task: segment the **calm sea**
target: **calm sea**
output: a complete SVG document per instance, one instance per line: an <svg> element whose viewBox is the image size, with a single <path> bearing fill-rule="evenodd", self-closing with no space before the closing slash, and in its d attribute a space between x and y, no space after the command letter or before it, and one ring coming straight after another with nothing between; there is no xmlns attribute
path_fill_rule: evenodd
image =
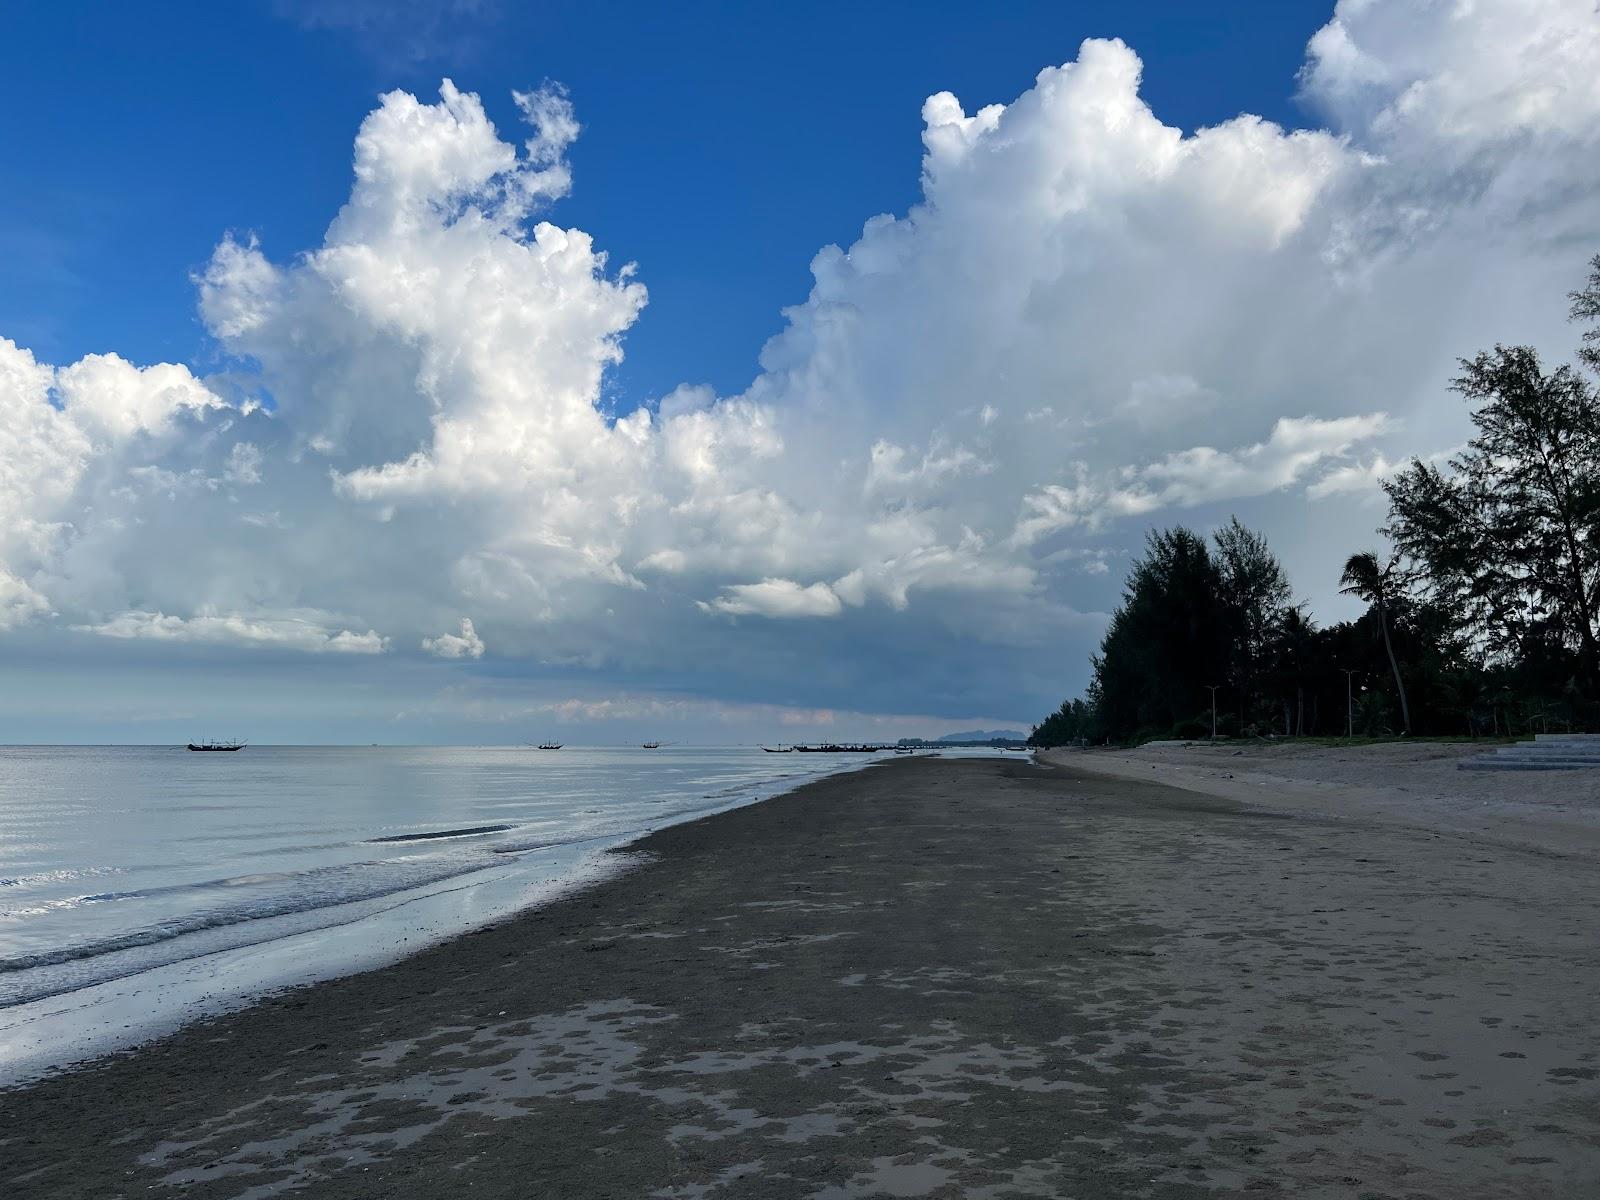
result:
<svg viewBox="0 0 1600 1200"><path fill-rule="evenodd" d="M527 906L609 869L603 852L653 829L773 795L808 779L863 765L863 756L772 755L758 749L301 748L252 746L237 754L208 754L163 747L0 747L0 1077L6 1056L61 1057L61 1044L133 1040L141 1030L172 1026L182 1015L283 984L365 966Z"/></svg>

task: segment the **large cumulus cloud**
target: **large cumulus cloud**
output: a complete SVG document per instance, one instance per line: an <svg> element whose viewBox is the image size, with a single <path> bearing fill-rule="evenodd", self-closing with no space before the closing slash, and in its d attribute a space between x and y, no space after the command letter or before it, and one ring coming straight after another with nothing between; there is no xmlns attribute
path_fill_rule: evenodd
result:
<svg viewBox="0 0 1600 1200"><path fill-rule="evenodd" d="M1232 508L1272 533L1313 600L1332 594L1333 562L1373 525L1374 478L1405 454L1446 449L1463 423L1441 386L1453 357L1499 337L1565 348L1561 295L1599 243L1600 18L1588 0L1345 0L1311 44L1298 86L1325 127L1291 132L1249 115L1190 134L1163 124L1139 97L1140 59L1122 42L1091 40L1012 103L969 111L948 92L926 100L921 201L907 214L869 219L856 243L816 255L811 294L791 309L745 394L720 398L689 383L657 405L606 404L601 386L648 298L630 267L609 263L594 237L551 221L571 181L564 152L580 132L568 97L552 88L513 97L527 125L519 143L492 125L479 98L446 82L436 103L390 92L357 133L353 191L320 245L298 256L229 234L197 278L201 316L230 367L202 380L180 365L134 366L111 354L57 369L0 340L0 627L66 626L88 636L221 642L268 651L435 656L484 667L496 660L798 704L1021 715L1070 685L1110 600L1116 562L1152 520L1212 521Z"/></svg>

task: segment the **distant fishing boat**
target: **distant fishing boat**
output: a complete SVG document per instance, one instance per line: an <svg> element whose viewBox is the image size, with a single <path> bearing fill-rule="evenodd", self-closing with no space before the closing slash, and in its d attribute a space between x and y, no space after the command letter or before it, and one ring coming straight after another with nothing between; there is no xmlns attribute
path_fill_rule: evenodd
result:
<svg viewBox="0 0 1600 1200"><path fill-rule="evenodd" d="M780 748L762 747L763 750L768 753L792 753L794 750L794 746Z"/></svg>
<svg viewBox="0 0 1600 1200"><path fill-rule="evenodd" d="M563 748L563 743L540 743L536 749L548 751L559 750Z"/></svg>
<svg viewBox="0 0 1600 1200"><path fill-rule="evenodd" d="M649 749L658 749L663 744L658 741L653 742L646 742L642 744L642 748Z"/></svg>
<svg viewBox="0 0 1600 1200"><path fill-rule="evenodd" d="M208 741L199 743L187 743L187 750L193 752L236 752L243 749L247 743L240 741L221 742L217 741Z"/></svg>

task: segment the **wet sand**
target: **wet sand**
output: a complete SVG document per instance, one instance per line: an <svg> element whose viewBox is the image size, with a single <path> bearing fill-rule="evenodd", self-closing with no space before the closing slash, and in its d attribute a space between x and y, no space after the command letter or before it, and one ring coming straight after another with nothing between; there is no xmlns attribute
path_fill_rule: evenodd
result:
<svg viewBox="0 0 1600 1200"><path fill-rule="evenodd" d="M433 1197L1203 1197L1590 1197L1600 1192L1600 971L1594 859L1473 836L1288 810L1016 761L910 759L819 782L777 800L662 831L638 844L642 866L593 890L362 976L308 987L129 1054L0 1097L0 1193L10 1197L202 1196Z"/></svg>

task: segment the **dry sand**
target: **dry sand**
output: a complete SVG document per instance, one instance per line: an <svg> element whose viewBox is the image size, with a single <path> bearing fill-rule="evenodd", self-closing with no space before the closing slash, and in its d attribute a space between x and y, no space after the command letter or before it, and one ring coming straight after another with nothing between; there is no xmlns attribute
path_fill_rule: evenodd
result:
<svg viewBox="0 0 1600 1200"><path fill-rule="evenodd" d="M1460 770L1458 764L1493 749L1489 742L1395 742L1345 746L1297 742L1220 742L1156 743L1135 750L1045 751L1044 760L1118 778L1144 779L1275 809L1383 824L1396 824L1562 852L1600 855L1600 770L1517 772Z"/></svg>
<svg viewBox="0 0 1600 1200"><path fill-rule="evenodd" d="M1595 861L1519 830L1510 841L1355 810L1324 815L1302 797L1270 809L1159 785L1025 763L919 759L820 782L774 801L657 833L640 845L650 861L629 876L377 972L312 987L0 1099L0 1195L75 1196L562 1197L1351 1197L1456 1200L1600 1195L1600 1063Z"/></svg>

